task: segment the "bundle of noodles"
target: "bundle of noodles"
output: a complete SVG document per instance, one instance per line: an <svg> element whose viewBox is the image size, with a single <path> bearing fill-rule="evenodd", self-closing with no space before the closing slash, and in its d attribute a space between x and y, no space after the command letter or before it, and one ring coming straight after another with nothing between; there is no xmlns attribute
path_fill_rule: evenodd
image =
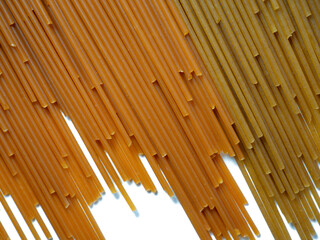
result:
<svg viewBox="0 0 320 240"><path fill-rule="evenodd" d="M319 16L320 4L315 0L272 0L268 1L258 0L174 0L189 30L189 34L185 34L186 39L194 44L214 84L218 89L235 122L234 127L241 141L240 145L245 155L245 160L238 159L238 163L276 239L291 239L277 209L277 204L288 222L293 224L302 239L309 239L316 234L310 220L320 221L319 207L320 200L315 187L320 188L320 177L318 164L320 144L319 137L320 123L319 110L320 50L319 46L320 26Z"/></svg>
<svg viewBox="0 0 320 240"><path fill-rule="evenodd" d="M100 184L78 146L61 113L55 98L42 77L38 68L29 57L23 46L11 31L5 31L2 15L0 22L1 27L0 66L1 71L0 82L0 94L1 98L0 123L1 130L0 145L0 190L0 200L22 240L27 239L3 196L10 194L19 209L27 224L36 239L40 239L31 220L37 220L47 238L52 238L36 208L38 204L42 206L61 239L66 239L73 236L79 239L94 239L103 237L88 207L88 203L95 201L103 190Z"/></svg>
<svg viewBox="0 0 320 240"><path fill-rule="evenodd" d="M147 191L157 192L139 158L139 154L144 154L165 191L172 197L175 192L201 239L211 239L209 230L219 239L244 236L254 239L253 232L258 235L258 231L244 208L246 201L225 165L219 153L223 152L243 158L237 137L232 127L233 121L222 102L213 81L208 74L202 74L194 56L183 35L187 31L182 19L175 20L178 14L173 2L157 1L84 1L58 1L1 1L1 44L1 61L4 65L1 84L1 93L5 96L1 111L1 119L4 127L1 150L12 142L13 150L3 155L4 164L9 164L7 168L1 168L1 176L10 176L11 182L1 188L3 195L11 193L27 221L36 217L30 206L40 203L60 238L93 239L103 238L86 206L98 199L103 191L63 121L60 110L71 119L112 192L118 188L133 210L134 206L121 184L121 180L141 183ZM23 196L33 196L24 208L17 203ZM119 171L119 177L112 165ZM19 186L25 190L14 189Z"/></svg>

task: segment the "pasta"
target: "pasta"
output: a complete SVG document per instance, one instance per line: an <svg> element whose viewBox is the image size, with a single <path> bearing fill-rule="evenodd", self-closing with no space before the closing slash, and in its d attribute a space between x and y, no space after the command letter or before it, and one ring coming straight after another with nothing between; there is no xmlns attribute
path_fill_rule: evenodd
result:
<svg viewBox="0 0 320 240"><path fill-rule="evenodd" d="M189 30L189 34L184 34L187 41L194 44L223 100L230 110L245 159L235 157L273 234L276 239L291 239L280 216L279 208L289 223L293 223L302 239L309 239L316 234L310 222L312 220L319 220L319 196L314 188L319 186L319 119L319 32L319 2L315 1L293 0L295 1L279 0L262 1L230 0L224 1L214 0L206 1L184 0L174 0Z"/></svg>
<svg viewBox="0 0 320 240"><path fill-rule="evenodd" d="M132 210L137 210L121 182L130 181L142 185L146 191L156 193L156 188L138 156L145 156L161 185L170 197L176 195L201 239L212 239L211 234L217 239L255 238L260 232L244 207L247 202L220 155L227 154L235 158L275 239L291 239L281 215L294 226L302 239L312 239L316 234L310 221L320 221L320 198L316 189L320 187L319 157L320 143L319 131L320 57L320 5L318 0L146 0L126 1L103 0L97 1L73 0L68 1L48 0L0 1L0 201L21 238L27 239L5 198L9 194L16 204L34 237L40 239L32 221L36 219L47 238L51 237L46 225L35 208L40 204L60 239L105 239L90 211L90 207L105 191L67 125L65 117L73 122L109 189L113 193L120 192ZM9 239L8 234L0 222L0 239Z"/></svg>
<svg viewBox="0 0 320 240"><path fill-rule="evenodd" d="M71 119L89 151L111 192L119 190L131 208L136 209L122 185L122 181L132 181L143 186L148 191L157 192L155 187L139 159L139 154L144 154L162 186L169 196L177 196L201 239L211 239L210 230L218 239L245 236L253 239L259 232L244 207L245 199L221 158L220 152L243 159L240 142L233 128L234 120L206 69L193 44L183 36L189 32L172 1L77 1L31 0L27 1L1 1L0 28L1 109L0 118L1 130L1 203L5 205L4 195L11 195L21 212L35 238L40 238L30 222L35 218L49 239L51 235L35 209L36 205L40 204L58 235L62 239L105 239L87 207L100 198L104 191L67 126L61 112ZM12 220L21 238L26 239L12 215Z"/></svg>

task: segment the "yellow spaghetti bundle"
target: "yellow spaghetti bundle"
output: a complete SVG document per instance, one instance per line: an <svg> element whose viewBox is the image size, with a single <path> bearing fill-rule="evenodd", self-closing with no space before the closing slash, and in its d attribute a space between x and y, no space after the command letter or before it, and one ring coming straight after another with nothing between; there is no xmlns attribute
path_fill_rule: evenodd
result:
<svg viewBox="0 0 320 240"><path fill-rule="evenodd" d="M320 1L312 0L174 0L189 30L189 34L185 34L186 39L193 42L221 95L235 122L234 126L241 141L241 148L246 158L238 163L264 215L273 234L276 239L291 239L279 213L278 206L288 222L294 225L302 239L310 239L316 234L311 224L311 220L320 220L319 208L320 200L315 187L320 188L319 159L319 141L320 119L319 115L320 55L319 41L320 31Z"/></svg>
<svg viewBox="0 0 320 240"><path fill-rule="evenodd" d="M226 101L231 106L225 106L215 86L216 76L208 74L205 68L206 63L201 60L192 42L183 38L188 31L172 1L115 1L111 0L91 1L80 0L64 1L21 0L17 1L1 1L0 16L0 66L1 74L0 89L1 165L0 180L1 196L11 194L34 235L38 236L31 223L32 218L37 220L49 239L50 235L35 209L36 204L41 205L57 233L61 239L104 239L88 208L104 192L65 123L61 111L72 120L112 193L119 189L133 211L135 207L120 182L133 180L137 184L142 184L147 191L157 192L155 187L139 159L139 154L144 154L165 191L172 197L175 192L201 239L210 239L210 231L219 239L229 239L247 236L251 239L260 234L244 208L246 201L221 158L221 152L243 159L238 138L233 129L234 121L226 108L241 112L237 105ZM238 131L247 134L248 144L252 144L254 137L250 131L235 124ZM245 117L239 115L239 120L247 127ZM20 236L25 239L19 225L15 224ZM270 175L260 175L271 181ZM5 233L1 227L1 235Z"/></svg>

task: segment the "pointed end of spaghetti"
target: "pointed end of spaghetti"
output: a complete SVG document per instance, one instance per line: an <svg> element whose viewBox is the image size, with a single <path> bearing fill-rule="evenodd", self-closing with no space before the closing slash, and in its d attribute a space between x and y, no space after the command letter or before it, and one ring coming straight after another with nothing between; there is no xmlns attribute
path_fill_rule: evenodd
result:
<svg viewBox="0 0 320 240"><path fill-rule="evenodd" d="M139 214L139 213L137 209L133 203L132 205L131 203L130 208L138 218Z"/></svg>
<svg viewBox="0 0 320 240"><path fill-rule="evenodd" d="M3 127L1 128L2 132L6 133L7 131L8 133L8 128L7 127Z"/></svg>
<svg viewBox="0 0 320 240"><path fill-rule="evenodd" d="M5 104L4 103L2 107L4 111L5 111L10 109L9 105Z"/></svg>
<svg viewBox="0 0 320 240"><path fill-rule="evenodd" d="M174 198L175 196L175 195L171 189L170 187L170 189L166 191L170 198Z"/></svg>

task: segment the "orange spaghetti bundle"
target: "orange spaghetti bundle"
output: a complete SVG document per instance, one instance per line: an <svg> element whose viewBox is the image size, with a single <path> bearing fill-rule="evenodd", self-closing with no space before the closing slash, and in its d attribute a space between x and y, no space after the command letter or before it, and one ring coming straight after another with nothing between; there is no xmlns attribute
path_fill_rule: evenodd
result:
<svg viewBox="0 0 320 240"><path fill-rule="evenodd" d="M316 234L311 224L312 219L320 223L320 199L316 189L320 187L319 157L320 143L319 139L320 123L319 109L320 57L320 5L318 0L200 0L174 0L189 30L189 34L185 34L186 39L194 44L208 71L219 91L235 122L234 126L241 141L240 145L246 158L238 163L275 238L280 239L291 239L280 215L279 208L288 222L293 224L302 239L311 239Z"/></svg>
<svg viewBox="0 0 320 240"><path fill-rule="evenodd" d="M4 18L1 18L1 42L0 53L1 85L0 89L1 103L0 119L1 123L0 154L1 161L0 188L1 188L0 201L3 205L21 238L27 239L11 211L3 195L11 195L35 238L40 238L31 221L36 219L41 227L47 238L51 237L43 221L36 210L36 205L40 204L45 211L56 231L62 239L73 236L79 239L90 239L102 237L87 205L97 199L103 190L100 184L78 146L61 114L55 98L45 82L40 80L37 85L31 85L41 77L40 70L28 55L23 46L9 31L3 31Z"/></svg>
<svg viewBox="0 0 320 240"><path fill-rule="evenodd" d="M1 1L0 19L1 87L1 161L1 189L3 195L11 194L29 225L35 217L46 233L46 229L33 206L40 204L61 239L104 239L87 207L98 199L103 190L67 127L60 110L71 119L110 189L114 193L119 189L133 211L135 207L120 182L133 180L137 184L141 183L147 191L157 192L139 158L139 154L144 154L165 191L172 197L175 192L201 239L211 239L209 232L213 233L217 239L245 236L254 239L253 233L259 235L258 231L244 208L246 201L221 158L221 152L243 159L238 139L232 127L234 123L193 45L182 37L188 31L172 1L118 1L108 0L94 1L76 0L70 1L38 0L22 1ZM38 233L31 229L36 239Z"/></svg>

